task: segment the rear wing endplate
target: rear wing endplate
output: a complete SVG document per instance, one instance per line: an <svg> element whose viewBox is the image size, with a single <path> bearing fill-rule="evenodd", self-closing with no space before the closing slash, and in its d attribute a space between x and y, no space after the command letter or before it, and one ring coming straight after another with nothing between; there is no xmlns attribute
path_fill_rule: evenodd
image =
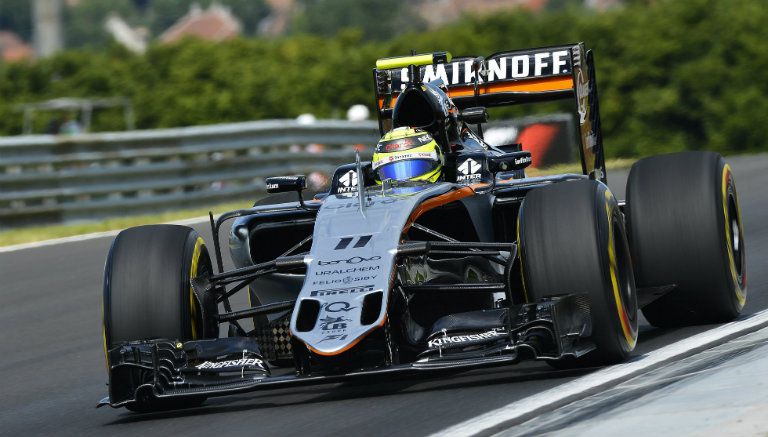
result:
<svg viewBox="0 0 768 437"><path fill-rule="evenodd" d="M582 167L584 173L595 179L605 181L604 157L592 50L586 50L583 43L576 44L497 53L485 58L461 57L453 58L446 52L380 60L374 72L377 111L381 128L392 116L392 110L399 94L408 82L408 65L415 65L418 69L421 80L425 82L440 80L446 85L449 96L460 109L476 106L493 107L566 99L573 99L578 120Z"/></svg>

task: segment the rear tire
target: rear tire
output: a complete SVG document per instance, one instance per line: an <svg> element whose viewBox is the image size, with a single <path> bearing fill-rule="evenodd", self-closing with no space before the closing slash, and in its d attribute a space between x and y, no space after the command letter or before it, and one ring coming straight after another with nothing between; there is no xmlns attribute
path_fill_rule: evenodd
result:
<svg viewBox="0 0 768 437"><path fill-rule="evenodd" d="M542 298L573 293L584 293L589 297L593 331L587 334L596 346L596 350L576 359L568 358L551 362L557 368L610 364L622 361L634 350L638 333L637 299L628 245L626 240L623 219L615 198L604 184L591 180L569 181L533 190L524 199L518 219L518 237L526 301L533 302Z"/></svg>
<svg viewBox="0 0 768 437"><path fill-rule="evenodd" d="M746 265L743 230L734 180L730 169L719 154L712 152L684 152L645 158L635 163L631 170L627 187L627 205L630 240L638 286L648 287L676 284L676 288L668 294L644 307L642 311L648 321L656 327L675 327L696 324L720 323L732 320L740 314L746 300Z"/></svg>
<svg viewBox="0 0 768 437"><path fill-rule="evenodd" d="M103 306L104 351L121 342L162 338L169 339L188 340L217 337L218 327L213 323L204 323L200 306L191 288L190 282L193 277L212 274L211 261L203 240L196 231L188 227L172 225L152 225L132 228L122 231L115 239L110 249L105 267ZM154 400L136 402L127 406L130 410L143 411L185 407L202 403L206 399L199 399L173 402ZM212 315L217 311L208 302L206 314Z"/></svg>

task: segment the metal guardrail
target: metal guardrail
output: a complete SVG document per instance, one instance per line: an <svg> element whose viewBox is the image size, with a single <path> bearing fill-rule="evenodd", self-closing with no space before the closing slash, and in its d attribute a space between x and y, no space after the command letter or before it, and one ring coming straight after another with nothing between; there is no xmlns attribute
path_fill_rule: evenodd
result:
<svg viewBox="0 0 768 437"><path fill-rule="evenodd" d="M0 228L36 223L46 223L124 215L237 199L254 199L264 193L264 177L287 174L331 174L338 165L354 161L355 145L364 144L363 151L367 158L379 136L377 123L373 121L355 122L324 120L305 125L294 120L266 120L250 122L179 128L63 136L41 135L0 138ZM498 129L498 141L512 141L523 127L536 123L555 123L564 126L563 132L575 132L571 114L555 114L488 123L486 133ZM574 151L571 139L561 143L567 159Z"/></svg>
<svg viewBox="0 0 768 437"><path fill-rule="evenodd" d="M376 122L318 121L312 124L301 124L292 120L267 120L251 122L168 129L64 136L38 135L0 138L0 228L21 224L97 218L218 201L255 197L264 190L263 177L284 174L310 173L316 171L330 173L337 165L354 160L354 144L373 144L379 138Z"/></svg>

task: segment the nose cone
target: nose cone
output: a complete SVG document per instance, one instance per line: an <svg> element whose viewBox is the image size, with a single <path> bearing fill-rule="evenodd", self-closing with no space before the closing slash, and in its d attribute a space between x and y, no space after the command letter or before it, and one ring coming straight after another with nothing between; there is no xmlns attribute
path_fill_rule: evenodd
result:
<svg viewBox="0 0 768 437"><path fill-rule="evenodd" d="M411 213L426 199L446 192L451 189L451 184L433 184L416 193L408 195L394 195L373 190L366 197L366 216L359 214L357 201L343 196L331 196L325 199L316 217L307 271L291 321L291 332L294 338L303 342L315 354L329 356L341 354L381 326L385 320L391 281L401 235Z"/></svg>

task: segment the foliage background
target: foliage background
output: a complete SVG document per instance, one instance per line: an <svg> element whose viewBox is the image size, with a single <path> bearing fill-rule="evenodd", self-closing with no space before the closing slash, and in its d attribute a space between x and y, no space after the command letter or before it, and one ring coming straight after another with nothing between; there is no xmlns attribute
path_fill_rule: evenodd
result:
<svg viewBox="0 0 768 437"><path fill-rule="evenodd" d="M15 104L66 96L126 96L133 99L139 129L287 117L310 111L320 117L341 117L349 106L356 103L372 104L371 68L376 58L418 51L449 50L455 55L488 55L496 51L583 41L595 51L605 140L609 157L639 156L666 151L709 149L727 153L765 150L768 136L768 80L768 10L762 0L633 0L623 7L599 13L569 5L535 14L523 11L482 18L467 16L450 26L423 32L420 24L396 13L389 22L404 23L395 30L350 27L348 22L329 23L331 31L304 17L297 20L290 36L271 40L248 36L222 43L187 40L172 46L153 45L144 56L134 55L111 43L100 49L87 47L65 51L55 57L31 63L0 64L0 135L20 134L21 114L13 110ZM122 115L117 111L99 113L94 120L96 130L122 129Z"/></svg>

